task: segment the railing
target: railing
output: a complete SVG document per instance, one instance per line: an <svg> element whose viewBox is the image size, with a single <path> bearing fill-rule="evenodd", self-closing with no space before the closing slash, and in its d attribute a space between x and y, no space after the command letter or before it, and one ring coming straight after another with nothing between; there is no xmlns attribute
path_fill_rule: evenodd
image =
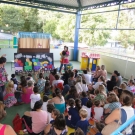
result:
<svg viewBox="0 0 135 135"><path fill-rule="evenodd" d="M134 55L130 55L129 53L122 53L118 51L113 52L115 51L110 51L110 49L103 48L105 49L103 50L104 49L100 49L96 48L98 49L94 48L96 49L90 48L92 49L87 50L89 49L85 49L85 51L90 52L94 53L92 52L98 53L102 55L109 56L114 58L123 59L123 60L135 62L135 51L134 53L133 51Z"/></svg>
<svg viewBox="0 0 135 135"><path fill-rule="evenodd" d="M124 135L120 132L122 131L128 127L129 125L135 121L135 116L132 117L122 125L110 135ZM135 134L135 133L134 132L134 134Z"/></svg>
<svg viewBox="0 0 135 135"><path fill-rule="evenodd" d="M18 48L18 45L12 45L2 44L4 45L0 45L0 48Z"/></svg>

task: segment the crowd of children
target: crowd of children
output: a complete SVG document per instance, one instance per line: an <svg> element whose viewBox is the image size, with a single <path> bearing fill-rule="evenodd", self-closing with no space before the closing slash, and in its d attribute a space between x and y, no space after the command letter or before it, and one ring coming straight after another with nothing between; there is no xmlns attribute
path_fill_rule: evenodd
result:
<svg viewBox="0 0 135 135"><path fill-rule="evenodd" d="M6 107L10 107L14 105L18 105L24 103L30 104L31 111L25 112L23 117L28 125L32 131L31 135L47 134L48 135L67 135L65 134L77 135L78 132L83 135L87 135L87 131L91 135L105 135L104 132L109 124L114 121L120 119L109 117L120 112L115 111L124 110L123 116L121 116L122 120L125 122L134 115L134 110L132 114L132 105L134 108L133 96L135 89L134 80L130 79L128 83L122 82L122 78L118 71L114 71L109 81L107 78L107 72L104 65L100 66L97 66L96 72L90 73L85 70L84 69L83 74L79 74L77 70L68 70L63 74L59 74L55 68L50 74L48 78L45 73L40 71L35 73L35 77L34 80L31 74L29 74L26 76L21 76L19 81L16 79L15 74L12 74L10 80L7 79L7 74L4 67L6 60L2 57L0 60L0 75L3 77L0 77L0 100L4 103ZM133 125L125 131L128 134L133 134L128 131L134 127ZM93 121L96 127L94 129L92 124L90 122ZM123 118L126 114L127 118L123 120ZM29 116L31 119L27 120ZM72 132L69 133L70 129Z"/></svg>

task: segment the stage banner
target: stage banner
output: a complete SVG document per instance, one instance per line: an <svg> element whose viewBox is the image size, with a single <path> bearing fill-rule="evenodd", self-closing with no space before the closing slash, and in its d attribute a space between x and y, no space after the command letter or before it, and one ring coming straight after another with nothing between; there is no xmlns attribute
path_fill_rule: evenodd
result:
<svg viewBox="0 0 135 135"><path fill-rule="evenodd" d="M41 69L45 71L49 71L54 69L54 64L53 53L14 53L14 61L15 73L20 73L26 71L24 72L28 72L39 71Z"/></svg>

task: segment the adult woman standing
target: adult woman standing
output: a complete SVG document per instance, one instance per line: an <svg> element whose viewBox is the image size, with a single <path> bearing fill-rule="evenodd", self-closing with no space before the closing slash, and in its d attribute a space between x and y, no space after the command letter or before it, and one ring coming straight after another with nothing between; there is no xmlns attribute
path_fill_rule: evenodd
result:
<svg viewBox="0 0 135 135"><path fill-rule="evenodd" d="M4 125L0 123L0 135L16 135L15 131L13 130L11 126L7 125L4 124ZM4 110L5 106L1 101L0 104L0 120L6 116L6 111Z"/></svg>
<svg viewBox="0 0 135 135"><path fill-rule="evenodd" d="M25 120L28 126L32 129L33 133L28 133L31 135L38 135L43 131L46 126L46 125L48 122L48 114L47 112L42 110L43 101L41 100L40 100L36 102L34 106L34 110L29 112L30 111L27 111L25 112L23 117Z"/></svg>
<svg viewBox="0 0 135 135"><path fill-rule="evenodd" d="M64 98L61 93L61 92L57 87L55 90L56 97L55 97L48 101L48 103L54 103L55 108L59 110L61 112L59 113L64 113L65 109L65 102Z"/></svg>
<svg viewBox="0 0 135 135"><path fill-rule="evenodd" d="M5 89L5 84L7 80L7 74L4 66L6 62L6 58L5 57L1 57L0 60L0 101L3 101L3 93Z"/></svg>
<svg viewBox="0 0 135 135"><path fill-rule="evenodd" d="M69 54L68 47L66 46L64 46L64 50L60 53L61 57L60 63L61 61L61 63L59 71L61 74L61 71L64 64L64 70L68 69L67 68L67 64L69 63L69 58L68 60Z"/></svg>

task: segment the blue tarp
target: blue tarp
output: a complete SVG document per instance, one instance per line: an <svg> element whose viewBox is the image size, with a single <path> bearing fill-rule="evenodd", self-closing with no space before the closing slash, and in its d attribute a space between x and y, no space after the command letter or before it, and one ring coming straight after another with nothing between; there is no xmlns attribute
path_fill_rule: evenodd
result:
<svg viewBox="0 0 135 135"><path fill-rule="evenodd" d="M19 32L18 34L18 38L37 38L50 39L51 38L51 34L44 33L40 33L28 32Z"/></svg>

